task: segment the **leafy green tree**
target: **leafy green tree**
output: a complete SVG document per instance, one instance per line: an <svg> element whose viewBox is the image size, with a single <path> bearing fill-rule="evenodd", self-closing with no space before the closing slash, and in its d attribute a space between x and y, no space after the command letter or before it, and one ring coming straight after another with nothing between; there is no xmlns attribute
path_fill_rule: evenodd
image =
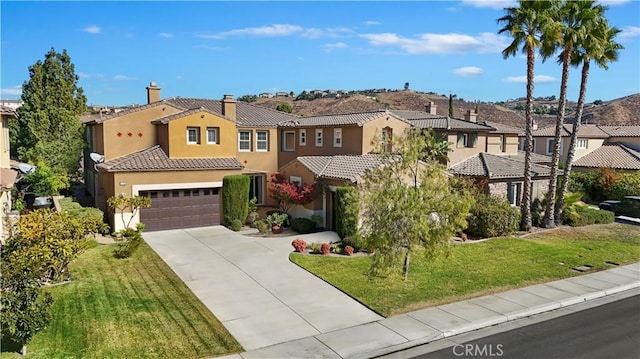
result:
<svg viewBox="0 0 640 359"><path fill-rule="evenodd" d="M572 55L571 64L575 66L582 64L581 81L577 106L577 111L573 125L566 163L563 175L558 199L555 210L555 223L560 224L563 218L562 214L564 207L565 197L567 193L574 159L578 131L580 127L586 94L588 77L591 60L594 60L597 65L606 70L608 69L608 63L617 61L618 57L618 51L623 49L623 46L615 42L615 38L621 30L610 26L607 21L602 21L596 29L587 36L575 47Z"/></svg>
<svg viewBox="0 0 640 359"><path fill-rule="evenodd" d="M46 196L57 195L59 191L69 186L67 174L62 169L58 168L51 168L48 164L43 161L39 161L36 165L36 170L32 173L25 175L23 182L28 185L28 190L40 196Z"/></svg>
<svg viewBox="0 0 640 359"><path fill-rule="evenodd" d="M364 238L366 248L375 252L369 273L374 276L391 271L402 263L402 277L407 280L411 254L420 249L427 256L433 256L446 247L451 236L466 227L466 221L473 199L467 187L461 186L457 178L449 176L445 167L429 156L426 151L429 133L416 130L408 130L404 135L393 139L394 153L380 151L381 166L367 173L361 186L363 194L362 204L364 212L361 232Z"/></svg>
<svg viewBox="0 0 640 359"><path fill-rule="evenodd" d="M257 100L257 96L255 95L244 95L240 97L239 96L238 101L241 101L249 103L254 102Z"/></svg>
<svg viewBox="0 0 640 359"><path fill-rule="evenodd" d="M282 103L277 105L276 110L283 112L290 113L294 112L293 111L293 108L291 104L287 103Z"/></svg>
<svg viewBox="0 0 640 359"><path fill-rule="evenodd" d="M604 102L602 100L598 99L594 101L593 102L594 105L598 105L598 106L603 104Z"/></svg>
<svg viewBox="0 0 640 359"><path fill-rule="evenodd" d="M39 60L33 65L29 67L29 80L24 82L22 86L22 99L25 103L17 110L19 117L14 121L10 121L11 143L12 155L16 156L30 162L45 161L51 168L63 168L68 175L77 172L82 150L84 146L83 131L79 118L86 110L86 98L82 88L77 85L79 77L75 73L74 66L65 49L61 54L52 49L45 54L44 61Z"/></svg>
<svg viewBox="0 0 640 359"><path fill-rule="evenodd" d="M120 213L121 218L124 228L130 228L131 222L140 209L141 208L147 208L151 206L151 199L143 196L139 196L127 197L121 194L120 195L111 197L107 199L107 203L109 207L115 210ZM131 215L128 221L125 221L124 214L127 209L131 210Z"/></svg>
<svg viewBox="0 0 640 359"><path fill-rule="evenodd" d="M556 12L557 19L547 29L545 34L547 40L542 52L544 58L554 54L557 48L562 49L557 62L562 63L562 72L555 131L548 190L547 195L547 204L543 221L543 226L547 228L555 227L556 223L554 214L556 205L557 185L557 175L559 164L561 141L561 133L563 128L565 112L567 87L572 54L575 48L581 44L597 27L604 19L605 7L599 4L594 0L567 0ZM579 117L575 122L580 122Z"/></svg>
<svg viewBox="0 0 640 359"><path fill-rule="evenodd" d="M531 1L519 0L519 7L510 7L505 9L506 14L496 21L505 25L497 32L509 34L513 39L509 46L502 51L502 55L506 59L517 54L520 50L526 54L527 60L527 75L525 115L525 142L524 147L525 153L524 178L522 190L520 230L529 231L532 225L531 206L531 186L532 182L531 171L531 159L533 135L533 118L534 78L535 56L536 50L542 46L542 37L548 25L553 20L552 16L556 1Z"/></svg>

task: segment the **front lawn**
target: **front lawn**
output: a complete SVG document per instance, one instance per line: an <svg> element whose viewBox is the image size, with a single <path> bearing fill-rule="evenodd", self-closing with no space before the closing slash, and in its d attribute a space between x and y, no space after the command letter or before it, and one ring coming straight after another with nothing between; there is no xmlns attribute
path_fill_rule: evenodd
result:
<svg viewBox="0 0 640 359"><path fill-rule="evenodd" d="M36 335L28 347L28 357L39 358L197 358L217 356L242 351L241 347L212 314L145 242L130 259L115 259L112 255L115 245L93 247L70 265L73 282L49 289L56 300L51 310L53 320L47 329ZM9 349L3 344L1 358L18 358L18 354L8 354Z"/></svg>
<svg viewBox="0 0 640 359"><path fill-rule="evenodd" d="M440 257L430 262L418 254L412 256L408 279L405 283L399 276L394 278L369 278L364 274L372 261L367 257L334 257L291 253L290 260L320 277L385 316L393 315L441 304L577 275L571 268L587 264L593 266L593 271L612 268L606 261L624 264L640 261L640 226L615 224L570 228L561 228L520 239L513 238L495 239L483 242L453 245L448 257Z"/></svg>

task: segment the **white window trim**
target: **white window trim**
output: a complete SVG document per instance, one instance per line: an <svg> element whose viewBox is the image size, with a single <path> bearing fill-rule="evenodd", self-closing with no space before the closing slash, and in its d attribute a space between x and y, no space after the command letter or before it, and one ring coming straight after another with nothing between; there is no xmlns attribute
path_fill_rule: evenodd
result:
<svg viewBox="0 0 640 359"><path fill-rule="evenodd" d="M302 178L298 176L290 176L289 180L291 184L292 183L297 183L301 188L302 184Z"/></svg>
<svg viewBox="0 0 640 359"><path fill-rule="evenodd" d="M259 130L258 130L255 137L256 147L255 147L257 152L268 152L269 150L269 131ZM266 139L264 140L259 140L259 134L262 133L266 134ZM260 149L259 143L263 142L266 144L266 148L262 149Z"/></svg>
<svg viewBox="0 0 640 359"><path fill-rule="evenodd" d="M283 131L282 142L282 151L285 152L294 152L295 150L295 131ZM287 134L292 134L293 136L293 140L292 144L294 146L291 148L287 148L287 143L286 138L287 140Z"/></svg>
<svg viewBox="0 0 640 359"><path fill-rule="evenodd" d="M242 130L238 132L238 151L241 152L251 152L251 146L252 140L251 142L252 135L252 131L246 130ZM241 149L240 143L241 144L242 142L246 143L248 141L250 149ZM241 140L241 134L244 133L248 133L249 135L249 139L247 140Z"/></svg>
<svg viewBox="0 0 640 359"><path fill-rule="evenodd" d="M206 140L208 145L209 144L219 144L219 132L218 128L214 127L207 127ZM209 132L211 131L215 132L215 141L210 141L209 138Z"/></svg>
<svg viewBox="0 0 640 359"><path fill-rule="evenodd" d="M316 147L323 147L324 140L323 139L323 130L321 129L316 129L315 131L314 142ZM320 140L319 142L317 141ZM319 135L321 136L318 136Z"/></svg>
<svg viewBox="0 0 640 359"><path fill-rule="evenodd" d="M547 138L545 151L547 155L552 155L553 153L553 149L552 147L550 152L549 150L549 144L550 146L551 142L555 140L555 138ZM561 155L563 151L563 140L561 137L560 142L560 146L559 151Z"/></svg>
<svg viewBox="0 0 640 359"><path fill-rule="evenodd" d="M335 147L342 147L342 129L340 128L334 128L333 145Z"/></svg>
<svg viewBox="0 0 640 359"><path fill-rule="evenodd" d="M456 143L456 147L459 148L467 148L469 143L469 137L470 137L469 133L460 132L457 134ZM464 139L462 144L460 144L460 142L458 138L460 136L462 136L463 140Z"/></svg>
<svg viewBox="0 0 640 359"><path fill-rule="evenodd" d="M580 138L578 138L576 142L576 148L579 149L588 149L588 139ZM584 145L585 146L580 146L580 142L583 141Z"/></svg>
<svg viewBox="0 0 640 359"><path fill-rule="evenodd" d="M306 133L306 129L300 129L299 132L299 145L302 146L306 146L307 140Z"/></svg>
<svg viewBox="0 0 640 359"><path fill-rule="evenodd" d="M199 144L200 134L199 127L187 127L186 132L186 137L187 144ZM194 130L196 133L196 141L190 141L189 134L191 130Z"/></svg>

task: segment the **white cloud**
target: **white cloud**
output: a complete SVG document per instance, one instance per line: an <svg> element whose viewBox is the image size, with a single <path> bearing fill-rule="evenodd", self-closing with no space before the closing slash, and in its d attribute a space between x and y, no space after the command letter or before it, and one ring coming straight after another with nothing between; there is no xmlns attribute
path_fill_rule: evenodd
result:
<svg viewBox="0 0 640 359"><path fill-rule="evenodd" d="M373 21L369 20L371 21L364 21L363 24L366 25L379 25L382 23L378 21Z"/></svg>
<svg viewBox="0 0 640 359"><path fill-rule="evenodd" d="M507 7L512 7L516 6L516 0L464 0L461 2L465 5L472 6L478 8L482 8L503 9Z"/></svg>
<svg viewBox="0 0 640 359"><path fill-rule="evenodd" d="M343 37L347 36L353 33L353 30L345 27L337 27L333 28L320 29L316 28L306 28L301 34L302 37L313 39L324 37L332 38Z"/></svg>
<svg viewBox="0 0 640 359"><path fill-rule="evenodd" d="M558 82L558 79L555 78L551 76L543 75L535 75L534 78L534 83L551 83ZM526 76L510 76L512 77L508 77L503 80L504 82L513 83L524 83L528 82Z"/></svg>
<svg viewBox="0 0 640 359"><path fill-rule="evenodd" d="M453 73L458 76L465 77L469 77L478 76L482 75L483 71L483 69L479 67L471 66L467 67L463 67L453 70Z"/></svg>
<svg viewBox="0 0 640 359"><path fill-rule="evenodd" d="M507 38L491 33L486 32L474 36L454 33L444 34L437 34L429 33L420 35L416 38L406 38L393 33L367 34L359 35L368 40L372 46L390 46L397 47L411 54L424 54L477 53L497 53L502 51L508 44Z"/></svg>
<svg viewBox="0 0 640 359"><path fill-rule="evenodd" d="M91 25L82 29L83 32L85 32L93 34L98 34L101 32L101 28L99 26L95 25Z"/></svg>
<svg viewBox="0 0 640 359"><path fill-rule="evenodd" d="M122 75L118 74L113 77L114 80L119 81L127 81L136 80L136 78L124 75Z"/></svg>
<svg viewBox="0 0 640 359"><path fill-rule="evenodd" d="M22 93L22 86L18 85L15 86L7 88L4 88L0 89L0 94L3 96L8 96L6 95L13 96L20 96Z"/></svg>
<svg viewBox="0 0 640 359"><path fill-rule="evenodd" d="M626 26L622 28L622 31L619 36L621 38L626 39L638 36L640 36L640 27L634 26Z"/></svg>
<svg viewBox="0 0 640 359"><path fill-rule="evenodd" d="M348 45L342 42L338 42L336 43L332 43L324 44L323 47L325 52L331 52L336 49L347 48L348 46Z"/></svg>
<svg viewBox="0 0 640 359"><path fill-rule="evenodd" d="M173 34L169 33L167 33L163 32L159 34L160 37L167 38L173 38L174 36Z"/></svg>
<svg viewBox="0 0 640 359"><path fill-rule="evenodd" d="M612 6L621 5L630 2L630 0L600 0L599 2L604 5L608 6Z"/></svg>
<svg viewBox="0 0 640 359"><path fill-rule="evenodd" d="M77 74L79 78L84 79L88 79L92 78L97 79L103 79L104 77L104 75L100 73L90 73L78 72Z"/></svg>
<svg viewBox="0 0 640 359"><path fill-rule="evenodd" d="M273 24L275 25L260 27L255 27L231 30L210 35L197 35L202 38L223 39L232 36L243 36L241 35L249 36L268 37L289 36L303 31L302 27L296 25L284 24Z"/></svg>

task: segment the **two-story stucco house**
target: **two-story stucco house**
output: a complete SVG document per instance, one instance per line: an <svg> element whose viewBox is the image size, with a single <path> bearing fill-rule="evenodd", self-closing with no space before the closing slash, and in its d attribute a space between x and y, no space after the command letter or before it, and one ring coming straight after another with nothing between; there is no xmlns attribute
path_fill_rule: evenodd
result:
<svg viewBox="0 0 640 359"><path fill-rule="evenodd" d="M578 159L583 156L593 151L603 145L605 141L609 136L606 132L596 125L585 124L580 126L578 133L578 138L575 151L574 159ZM553 153L555 130L555 126L550 126L533 131L533 136L534 140L533 147L533 152L544 155L551 156ZM560 147L561 151L560 162L566 162L570 141L573 124L564 124L561 130L561 137L562 141Z"/></svg>

